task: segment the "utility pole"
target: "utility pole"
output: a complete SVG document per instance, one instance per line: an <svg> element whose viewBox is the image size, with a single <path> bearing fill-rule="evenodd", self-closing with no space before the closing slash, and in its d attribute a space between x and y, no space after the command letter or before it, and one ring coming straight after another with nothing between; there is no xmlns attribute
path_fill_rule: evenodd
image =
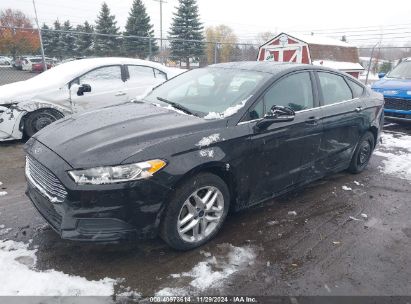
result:
<svg viewBox="0 0 411 304"><path fill-rule="evenodd" d="M163 48L163 34L162 17L162 7L163 3L168 3L164 0L153 0L160 3L160 62L163 63L163 58L162 54Z"/></svg>
<svg viewBox="0 0 411 304"><path fill-rule="evenodd" d="M369 84L368 83L368 80L371 67L374 53L375 48L381 43L379 42L377 43L376 43L373 47L371 51L370 59L369 60L367 72L366 76L365 85Z"/></svg>
<svg viewBox="0 0 411 304"><path fill-rule="evenodd" d="M149 30L147 33L148 34L149 44L149 59L151 62L152 56L152 48L151 35Z"/></svg>
<svg viewBox="0 0 411 304"><path fill-rule="evenodd" d="M41 51L43 64L44 71L48 70L47 69L47 65L45 59L44 48L42 38L41 30L39 26L37 12L35 2L35 0L32 0L35 14L35 19L39 35Z"/></svg>

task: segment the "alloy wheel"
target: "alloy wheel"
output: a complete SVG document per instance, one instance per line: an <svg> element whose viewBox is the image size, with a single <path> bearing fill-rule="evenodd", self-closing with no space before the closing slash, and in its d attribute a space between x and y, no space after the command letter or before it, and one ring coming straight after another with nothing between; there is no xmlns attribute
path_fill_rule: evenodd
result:
<svg viewBox="0 0 411 304"><path fill-rule="evenodd" d="M180 237L185 241L191 243L200 242L211 234L216 230L223 218L224 210L224 198L222 193L218 188L211 186L205 186L193 192L184 203L180 211L177 222L177 230Z"/></svg>

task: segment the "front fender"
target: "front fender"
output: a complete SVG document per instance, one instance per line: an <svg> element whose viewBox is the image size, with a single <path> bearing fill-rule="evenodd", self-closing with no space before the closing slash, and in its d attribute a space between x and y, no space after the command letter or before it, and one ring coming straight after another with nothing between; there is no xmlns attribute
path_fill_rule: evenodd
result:
<svg viewBox="0 0 411 304"><path fill-rule="evenodd" d="M28 113L36 111L42 109L54 109L60 112L65 116L71 113L71 109L67 107L54 104L49 102L35 100L37 101L25 101L15 104L13 104L9 107L0 106L0 141L15 140L21 139L23 136L23 132L22 123L24 118Z"/></svg>

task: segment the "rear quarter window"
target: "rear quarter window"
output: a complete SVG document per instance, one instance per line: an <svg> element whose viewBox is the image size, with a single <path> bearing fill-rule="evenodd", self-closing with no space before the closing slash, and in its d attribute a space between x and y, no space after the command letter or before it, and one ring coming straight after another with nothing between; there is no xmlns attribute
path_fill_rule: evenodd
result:
<svg viewBox="0 0 411 304"><path fill-rule="evenodd" d="M362 96L364 92L365 88L364 87L349 79L347 79L348 82L352 90L353 96L354 98L358 98Z"/></svg>

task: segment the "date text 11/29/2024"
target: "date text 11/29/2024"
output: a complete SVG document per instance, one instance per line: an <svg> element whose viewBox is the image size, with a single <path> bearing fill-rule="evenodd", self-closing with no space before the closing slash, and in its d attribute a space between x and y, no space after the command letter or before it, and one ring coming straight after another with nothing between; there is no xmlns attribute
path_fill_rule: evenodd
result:
<svg viewBox="0 0 411 304"><path fill-rule="evenodd" d="M163 297L159 296L149 298L150 303L259 303L255 297L241 296L232 296L228 297L224 296L180 296L182 297L176 296L165 296Z"/></svg>

